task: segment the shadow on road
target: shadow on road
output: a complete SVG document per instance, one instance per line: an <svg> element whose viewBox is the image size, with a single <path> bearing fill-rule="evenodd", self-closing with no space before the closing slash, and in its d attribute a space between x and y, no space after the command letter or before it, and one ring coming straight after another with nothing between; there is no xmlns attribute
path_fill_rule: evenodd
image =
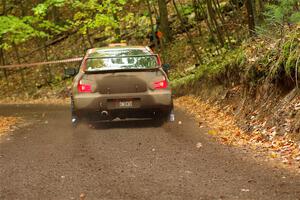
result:
<svg viewBox="0 0 300 200"><path fill-rule="evenodd" d="M100 129L111 129L128 128L132 129L141 128L148 128L159 127L163 126L166 122L155 120L131 120L129 121L120 121L102 122L90 123L89 125L88 123L82 124L81 123L80 128L86 127L86 128L102 130Z"/></svg>

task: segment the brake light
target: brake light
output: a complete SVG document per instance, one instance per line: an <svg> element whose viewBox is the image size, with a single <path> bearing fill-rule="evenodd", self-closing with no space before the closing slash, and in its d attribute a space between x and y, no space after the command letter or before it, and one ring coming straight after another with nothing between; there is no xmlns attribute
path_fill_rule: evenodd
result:
<svg viewBox="0 0 300 200"><path fill-rule="evenodd" d="M91 85L87 84L82 84L81 81L79 81L78 86L78 92L83 93L87 93L92 92L91 87Z"/></svg>
<svg viewBox="0 0 300 200"><path fill-rule="evenodd" d="M154 82L154 89L163 89L167 88L168 84L166 78L165 80Z"/></svg>

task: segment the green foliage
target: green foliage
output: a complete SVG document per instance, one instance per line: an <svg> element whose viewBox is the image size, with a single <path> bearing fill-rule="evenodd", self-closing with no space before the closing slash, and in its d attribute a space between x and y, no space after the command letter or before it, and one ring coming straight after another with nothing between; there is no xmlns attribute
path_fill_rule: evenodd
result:
<svg viewBox="0 0 300 200"><path fill-rule="evenodd" d="M35 29L29 24L28 23L29 19L27 18L20 18L13 16L8 15L10 16L0 16L0 38L2 41L2 43L0 47L1 48L7 49L8 48L14 43L14 44L18 44L24 42L33 37L45 37L48 35L42 31L39 31Z"/></svg>
<svg viewBox="0 0 300 200"><path fill-rule="evenodd" d="M85 35L91 30L95 30L100 29L103 31L103 35L108 35L112 36L117 33L114 31L120 27L120 21L118 16L123 9L124 5L127 1L125 0L111 1L113 0L105 0L100 3L96 0L89 0L85 2L77 0L71 4L74 13L73 18L68 20L73 28L79 28L79 33ZM120 36L115 36L118 37Z"/></svg>
<svg viewBox="0 0 300 200"><path fill-rule="evenodd" d="M54 23L48 20L43 20L35 25L39 29L41 29L48 33L50 34L48 35L55 35L60 33L63 32L67 31L69 29L69 25L68 24L64 25L61 25L63 26Z"/></svg>
<svg viewBox="0 0 300 200"><path fill-rule="evenodd" d="M121 28L126 34L131 35L135 38L145 38L151 31L151 24L149 18L149 16L142 14L141 15L132 13L128 13L128 14L120 19ZM149 13L144 13L147 14Z"/></svg>
<svg viewBox="0 0 300 200"><path fill-rule="evenodd" d="M299 48L300 50L299 42L293 37L288 39L282 46L282 51L278 53L279 57L273 65L272 69L269 75L271 78L275 79L280 77L282 72L287 76L292 77L294 76L296 69L296 63L299 56Z"/></svg>
<svg viewBox="0 0 300 200"><path fill-rule="evenodd" d="M299 8L299 1L297 0L282 0L277 4L268 4L266 7L266 13L265 11L266 21L272 25L283 25L286 23L299 23L300 21L300 12L298 6Z"/></svg>
<svg viewBox="0 0 300 200"><path fill-rule="evenodd" d="M229 71L234 71L236 72L244 69L240 69L245 59L245 56L242 50L243 49L238 48L233 50L225 52L213 58L208 62L186 73L181 73L182 77L181 78L177 75L176 79L173 79L172 84L173 88L179 87L185 85L192 85L204 78L209 78L206 80L210 80L212 81L216 78L221 77L225 77L228 70Z"/></svg>
<svg viewBox="0 0 300 200"><path fill-rule="evenodd" d="M64 0L46 0L46 1L40 4L39 4L34 8L33 9L35 15L41 17L45 17L49 9L49 8L54 7L61 7L65 5L66 1Z"/></svg>
<svg viewBox="0 0 300 200"><path fill-rule="evenodd" d="M33 38L43 38L50 37L53 35L58 34L69 29L67 24L63 25L59 25L54 22L45 18L49 10L54 7L61 7L65 5L65 0L47 0L43 3L39 4L31 10L34 12L33 15L23 16L13 16L15 15L0 16L0 37L1 41L0 48L8 49L14 44L19 45L17 44L23 43Z"/></svg>
<svg viewBox="0 0 300 200"><path fill-rule="evenodd" d="M300 50L299 41L300 36L299 31L295 30L287 33L282 40L278 40L275 44L276 48L266 48L266 46L261 46L260 48L265 50L265 52L261 54L256 62L248 67L246 77L249 82L256 84L262 81L267 79L271 81L275 82L279 80L283 80L293 82L295 83L297 76L300 77L299 62L297 65L297 61L299 61L300 54Z"/></svg>
<svg viewBox="0 0 300 200"><path fill-rule="evenodd" d="M17 44L28 41L33 38L37 38L54 37L60 33L72 30L78 30L77 33L85 35L90 31L101 30L102 35L119 37L117 29L120 29L120 18L123 18L124 23L136 19L131 13L125 14L122 11L128 0L103 0L100 4L98 0L89 0L85 1L79 0L74 0L70 1L64 0L46 0L34 6L31 10L33 13L27 16L19 16L19 17L11 15L5 16L0 16L0 38L2 42L0 48L9 48L13 43ZM63 15L65 11L67 14Z"/></svg>
<svg viewBox="0 0 300 200"><path fill-rule="evenodd" d="M189 15L194 12L194 10L193 5L189 4L185 4L179 7L179 12L184 16L185 16Z"/></svg>

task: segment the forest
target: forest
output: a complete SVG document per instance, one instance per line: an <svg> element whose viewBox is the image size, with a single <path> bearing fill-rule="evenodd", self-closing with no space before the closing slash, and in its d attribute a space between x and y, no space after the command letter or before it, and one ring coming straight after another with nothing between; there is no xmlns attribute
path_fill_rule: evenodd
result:
<svg viewBox="0 0 300 200"><path fill-rule="evenodd" d="M111 0L105 1L89 0L85 1L73 0L68 1L64 0L28 1L16 0L2 0L0 5L0 64L3 66L7 65L59 60L83 56L85 50L91 48L105 46L110 43L125 42L131 45L156 45L156 51L161 54L163 61L172 65L171 78L175 84L199 79L202 75L213 76L217 79L227 74L232 78L240 79L242 74L246 82L255 84L267 79L273 82L283 81L285 86L289 88L298 87L299 33L299 2L295 0L270 1L256 0L171 0L148 1L130 0ZM1 84L13 86L16 81L20 83L15 90L8 89L6 92L19 90L24 91L22 87L27 87L25 96L35 95L38 90L45 88L55 88L66 81L60 72L66 64L39 66L32 68L27 67L11 68L0 67ZM151 37L158 32L162 33L162 37ZM238 66L247 61L242 68Z"/></svg>

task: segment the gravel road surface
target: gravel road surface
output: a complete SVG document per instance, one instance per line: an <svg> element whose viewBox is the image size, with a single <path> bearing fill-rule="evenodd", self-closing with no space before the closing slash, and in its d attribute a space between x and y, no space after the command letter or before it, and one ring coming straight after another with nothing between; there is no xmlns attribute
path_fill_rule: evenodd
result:
<svg viewBox="0 0 300 200"><path fill-rule="evenodd" d="M81 125L75 131L70 124L69 108L65 106L25 105L0 105L0 115L24 117L30 124L0 138L0 199L15 200L19 199L44 200L48 199L59 200L78 199L93 200L145 199L162 200L166 199L175 200L194 200L252 199L293 200L300 199L300 177L285 170L270 167L267 162L255 161L249 153L236 148L221 145L205 134L207 128L199 128L193 120L177 108L176 115L176 122L166 124L159 126L150 121L116 122L108 125L91 128L86 125Z"/></svg>

